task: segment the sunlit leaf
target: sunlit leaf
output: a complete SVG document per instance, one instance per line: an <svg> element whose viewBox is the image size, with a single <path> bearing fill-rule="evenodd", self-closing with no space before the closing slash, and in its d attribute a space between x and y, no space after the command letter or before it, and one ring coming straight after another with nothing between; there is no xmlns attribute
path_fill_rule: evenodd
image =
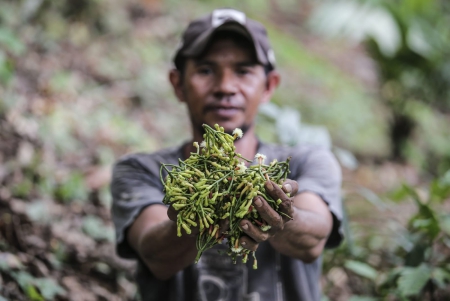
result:
<svg viewBox="0 0 450 301"><path fill-rule="evenodd" d="M282 108L280 111L276 121L277 134L280 142L286 145L295 145L298 143L301 129L301 118L299 112L291 108Z"/></svg>
<svg viewBox="0 0 450 301"><path fill-rule="evenodd" d="M23 288L26 294L30 299L32 301L45 301L44 297L37 291L35 287L31 285L28 285Z"/></svg>
<svg viewBox="0 0 450 301"><path fill-rule="evenodd" d="M380 210L385 210L387 207L386 203L375 193L371 190L367 188L360 186L362 187L358 187L357 192L373 205L377 207Z"/></svg>
<svg viewBox="0 0 450 301"><path fill-rule="evenodd" d="M334 146L333 148L333 152L336 156L342 166L350 170L355 170L359 167L359 163L357 159L353 153L348 150Z"/></svg>
<svg viewBox="0 0 450 301"><path fill-rule="evenodd" d="M367 264L362 262L351 260L347 260L345 263L345 267L356 274L369 279L371 280L375 280L376 279L378 274L376 270L374 268Z"/></svg>
<svg viewBox="0 0 450 301"><path fill-rule="evenodd" d="M298 144L306 144L318 146L326 148L331 150L332 144L331 137L328 129L324 126L319 126L302 123L301 125L298 140Z"/></svg>
<svg viewBox="0 0 450 301"><path fill-rule="evenodd" d="M356 42L360 42L368 37L372 37L386 57L394 54L400 46L401 38L398 27L391 14L382 7L378 7L368 4L362 4L357 1L324 1L320 7L315 10L310 20L310 26L322 34L334 37L344 37Z"/></svg>

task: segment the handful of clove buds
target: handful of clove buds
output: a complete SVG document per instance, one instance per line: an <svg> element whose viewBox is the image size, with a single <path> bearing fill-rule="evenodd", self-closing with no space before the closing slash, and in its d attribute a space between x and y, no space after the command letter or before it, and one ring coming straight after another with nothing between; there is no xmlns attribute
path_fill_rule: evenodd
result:
<svg viewBox="0 0 450 301"><path fill-rule="evenodd" d="M259 154L255 156L259 164L247 167L244 162L253 162L235 152L234 141L244 135L240 129L235 129L231 135L225 133L223 128L216 124L214 128L204 124L205 133L201 144L194 142L197 151L184 161L179 159L179 165L167 164L162 164L160 172L161 180L164 186L165 196L162 203L170 205L177 211L177 235L181 236L183 231L190 235L193 227L198 227L200 232L197 237L196 245L198 251L195 262L199 260L203 252L226 239L228 244L228 255L232 256L233 262L236 262L238 256L242 256L242 262L246 262L251 252L254 259L253 269L257 269L257 261L254 252L241 247L238 242L243 233L238 225L242 219L246 219L258 226L264 231L271 229L260 216L252 204L253 198L258 195L262 196L274 210L282 214L278 209L281 200L275 200L266 193L264 186L265 181L270 180L280 185L286 178L289 171L289 158L283 162L272 161L268 166L264 164L265 155ZM223 233L219 233L219 224L222 219L229 219L229 230ZM169 174L163 180L163 169Z"/></svg>

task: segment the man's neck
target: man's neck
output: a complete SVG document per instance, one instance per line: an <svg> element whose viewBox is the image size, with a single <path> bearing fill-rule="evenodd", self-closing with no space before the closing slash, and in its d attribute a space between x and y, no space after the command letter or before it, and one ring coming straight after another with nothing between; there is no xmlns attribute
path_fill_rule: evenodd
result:
<svg viewBox="0 0 450 301"><path fill-rule="evenodd" d="M234 144L236 148L236 153L240 153L243 157L252 160L257 153L258 141L254 130L254 126L251 126L243 136L242 138L235 140ZM193 142L196 141L200 144L201 141L203 141L203 136L199 133L194 133L194 137L192 141L184 147L184 157L187 158L189 157L191 152L196 152L196 148L193 146Z"/></svg>

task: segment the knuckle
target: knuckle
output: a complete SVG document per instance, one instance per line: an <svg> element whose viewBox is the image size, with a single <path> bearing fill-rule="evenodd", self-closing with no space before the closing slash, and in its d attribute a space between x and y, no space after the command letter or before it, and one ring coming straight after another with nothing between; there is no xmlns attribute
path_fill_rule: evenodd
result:
<svg viewBox="0 0 450 301"><path fill-rule="evenodd" d="M268 234L266 233L262 233L260 234L255 237L255 241L258 243L260 243L267 240L268 238Z"/></svg>
<svg viewBox="0 0 450 301"><path fill-rule="evenodd" d="M273 222L274 226L279 227L280 225L281 223L282 225L282 219L281 215L278 214L274 217Z"/></svg>

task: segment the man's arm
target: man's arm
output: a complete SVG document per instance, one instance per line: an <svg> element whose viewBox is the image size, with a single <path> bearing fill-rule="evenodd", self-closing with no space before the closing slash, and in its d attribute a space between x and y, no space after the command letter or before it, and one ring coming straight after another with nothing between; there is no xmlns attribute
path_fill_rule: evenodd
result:
<svg viewBox="0 0 450 301"><path fill-rule="evenodd" d="M167 211L167 206L156 204L145 208L129 228L127 234L127 238L128 242L137 253L151 271L158 279L165 280L169 278L179 271L191 264L194 260L197 254L196 245L196 236L183 234L181 238L177 236L176 223L168 218Z"/></svg>
<svg viewBox="0 0 450 301"><path fill-rule="evenodd" d="M241 228L248 236L241 237L241 244L244 243L244 247L251 250L255 250L260 242L268 240L276 250L285 255L299 259L305 262L313 262L322 252L333 225L333 221L331 213L327 205L318 195L308 192L303 192L297 195L293 198L289 198L285 193L290 192L295 195L297 191L297 183L288 179L282 189L273 183L273 185L266 183L266 189L273 198L282 200L281 207L281 211L286 215L281 215L274 211L263 198L259 197L255 198L254 203L255 207L261 216L272 227L269 231L264 232L258 227L245 220L241 221ZM287 216L293 217L291 221ZM273 191L268 190L269 186Z"/></svg>

